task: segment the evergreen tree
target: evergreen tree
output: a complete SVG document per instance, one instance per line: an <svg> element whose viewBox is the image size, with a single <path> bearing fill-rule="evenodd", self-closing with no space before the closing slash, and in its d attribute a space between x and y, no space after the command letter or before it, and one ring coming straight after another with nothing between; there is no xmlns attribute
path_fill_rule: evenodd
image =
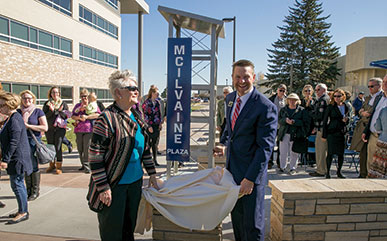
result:
<svg viewBox="0 0 387 241"><path fill-rule="evenodd" d="M337 76L339 74L335 59L339 56L338 49L331 40L329 33L330 24L326 22L330 15L322 17L322 4L317 0L296 0L294 7L289 7L289 16L286 16L284 21L285 25L281 27L278 27L281 31L279 39L272 44L273 49L268 49L269 62L268 69L269 73L265 74L269 81L260 84L274 91L276 90L279 84L286 84L290 92L301 93L302 89L305 84L311 84L314 86L318 83L326 83L329 87L333 87Z"/></svg>

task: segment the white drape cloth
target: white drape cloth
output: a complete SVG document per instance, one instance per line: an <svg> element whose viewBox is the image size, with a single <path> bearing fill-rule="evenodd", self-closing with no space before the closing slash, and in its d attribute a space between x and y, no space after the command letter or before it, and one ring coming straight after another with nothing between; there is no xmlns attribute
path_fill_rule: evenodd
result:
<svg viewBox="0 0 387 241"><path fill-rule="evenodd" d="M160 191L153 188L143 188L143 196L147 201L141 200L135 233L143 233L145 229L150 230L150 219L152 215L151 205L161 213L166 218L177 225L192 230L212 230L231 212L238 198L240 186L236 185L231 174L225 169L218 167L210 169L207 169L190 174L173 177L163 183L160 183Z"/></svg>

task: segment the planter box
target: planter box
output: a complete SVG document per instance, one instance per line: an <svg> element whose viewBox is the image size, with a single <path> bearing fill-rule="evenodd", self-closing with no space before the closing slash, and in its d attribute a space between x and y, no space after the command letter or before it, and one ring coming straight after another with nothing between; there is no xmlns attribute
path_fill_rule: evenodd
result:
<svg viewBox="0 0 387 241"><path fill-rule="evenodd" d="M362 240L366 241L371 240L387 240L387 180L367 179L368 180L348 179L343 180L339 179L322 179L318 180L305 179L301 180L282 180L270 181L268 185L272 188L271 209L270 221L271 225L270 232L270 237L272 241L284 240L300 240L349 241Z"/></svg>
<svg viewBox="0 0 387 241"><path fill-rule="evenodd" d="M152 236L153 240L176 241L222 241L222 226L220 223L214 230L206 231L199 231L186 229L179 226L171 222L160 214L157 210L153 209L152 226L153 227Z"/></svg>

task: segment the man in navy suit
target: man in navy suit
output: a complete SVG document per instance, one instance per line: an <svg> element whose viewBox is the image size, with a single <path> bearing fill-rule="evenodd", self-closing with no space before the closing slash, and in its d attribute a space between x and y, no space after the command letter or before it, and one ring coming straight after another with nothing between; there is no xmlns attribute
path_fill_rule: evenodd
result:
<svg viewBox="0 0 387 241"><path fill-rule="evenodd" d="M225 104L227 105L226 128L223 134L219 145L214 148L214 156L222 156L227 150L227 157L226 168L232 173L234 180L240 187L240 194L244 194L237 202L231 214L235 240L247 241L258 240L263 241L265 234L264 227L265 223L264 214L264 196L265 192L264 188L267 181L267 167L275 142L278 115L276 106L262 94L253 87L253 83L255 79L254 67L253 63L247 60L239 60L233 64L233 74L232 72L233 85L236 90L227 96Z"/></svg>

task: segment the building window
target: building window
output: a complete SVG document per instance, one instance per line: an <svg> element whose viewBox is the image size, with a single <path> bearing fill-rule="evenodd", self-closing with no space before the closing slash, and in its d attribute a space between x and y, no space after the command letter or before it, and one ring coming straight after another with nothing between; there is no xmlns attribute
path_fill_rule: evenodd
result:
<svg viewBox="0 0 387 241"><path fill-rule="evenodd" d="M88 9L81 5L79 5L79 21L80 21L104 33L116 39L118 39L118 27Z"/></svg>
<svg viewBox="0 0 387 241"><path fill-rule="evenodd" d="M9 42L28 47L41 50L52 53L69 57L72 57L72 41L64 38L57 35L46 32L35 28L31 26L27 25L2 17L0 17L0 40Z"/></svg>
<svg viewBox="0 0 387 241"><path fill-rule="evenodd" d="M72 16L72 1L70 0L38 0L41 2L63 13L69 16Z"/></svg>
<svg viewBox="0 0 387 241"><path fill-rule="evenodd" d="M81 44L80 45L79 51L80 59L81 60L109 67L114 68L118 68L118 57L110 54L91 47Z"/></svg>
<svg viewBox="0 0 387 241"><path fill-rule="evenodd" d="M115 9L118 10L118 0L105 0L105 2L106 2Z"/></svg>
<svg viewBox="0 0 387 241"><path fill-rule="evenodd" d="M36 97L36 104L38 105L42 105L47 101L48 93L49 89L53 86L43 85L38 85L26 83L15 83L3 82L2 84L3 90L17 94L25 90L29 90L33 92ZM65 102L69 104L73 104L73 87L65 86L59 86L59 87L61 94L61 99Z"/></svg>

